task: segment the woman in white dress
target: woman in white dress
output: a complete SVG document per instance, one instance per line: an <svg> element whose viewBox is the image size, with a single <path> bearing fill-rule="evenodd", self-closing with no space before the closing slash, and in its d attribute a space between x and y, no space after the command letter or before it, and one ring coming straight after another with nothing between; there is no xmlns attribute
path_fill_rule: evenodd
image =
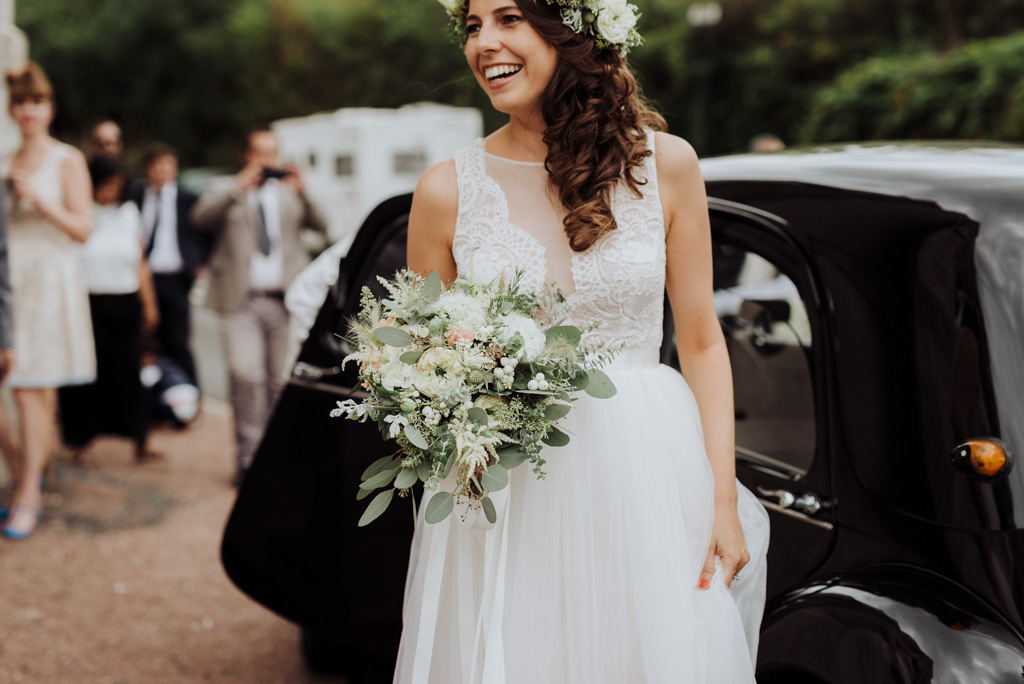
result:
<svg viewBox="0 0 1024 684"><path fill-rule="evenodd" d="M21 442L19 446L5 411L0 405L0 444L15 486L2 535L12 539L24 539L32 533L41 510L41 479L46 460L56 441L55 425L56 387L88 383L95 379L95 356L88 298L77 248L91 233L91 186L84 158L78 150L51 137L48 130L54 115L53 90L39 65L29 64L23 71L6 74L11 115L20 130L23 141L12 157L4 162L3 174L11 191L8 243L12 291L14 298L14 366L6 382L12 387L20 421Z"/></svg>
<svg viewBox="0 0 1024 684"><path fill-rule="evenodd" d="M764 508L735 480L732 381L725 343L713 305L711 245L706 198L695 152L684 140L648 129L663 128L663 120L643 107L623 51L637 42L635 9L621 0L590 0L582 13L579 0L443 0L474 75L496 109L510 116L509 124L425 173L414 195L408 238L409 267L422 274L437 270L446 282L460 276L484 282L512 268L524 269L527 289L554 281L569 298L575 323L602 322L588 341L627 345L608 371L619 392L611 399L580 398L565 422L572 443L545 454L547 478L538 481L527 467L515 470L493 527L469 515L417 526L407 582L403 634L394 681L445 684L751 683L764 598L768 523ZM665 288L672 304L682 375L658 363Z"/></svg>

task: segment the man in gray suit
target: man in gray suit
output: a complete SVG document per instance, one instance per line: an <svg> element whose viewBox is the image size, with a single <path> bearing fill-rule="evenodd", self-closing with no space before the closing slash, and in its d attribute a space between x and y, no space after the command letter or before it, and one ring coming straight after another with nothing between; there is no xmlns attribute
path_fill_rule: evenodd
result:
<svg viewBox="0 0 1024 684"><path fill-rule="evenodd" d="M216 241L209 262L210 280L207 305L222 315L222 336L229 370L231 401L234 414L238 467L236 485L243 479L262 434L270 408L283 383L288 350L288 315L282 298L291 281L309 262L309 255L300 242L300 231L305 227L326 234L326 223L319 209L306 196L301 174L293 164L284 169L278 168L278 141L271 130L263 128L248 132L242 156L244 167L236 176L215 179L191 211L196 230L213 234Z"/></svg>

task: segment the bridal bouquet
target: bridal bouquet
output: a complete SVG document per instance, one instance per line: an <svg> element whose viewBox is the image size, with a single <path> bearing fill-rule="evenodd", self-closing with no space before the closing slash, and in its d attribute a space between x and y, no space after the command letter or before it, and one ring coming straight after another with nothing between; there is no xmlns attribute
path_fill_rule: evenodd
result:
<svg viewBox="0 0 1024 684"><path fill-rule="evenodd" d="M425 279L406 269L391 280L379 279L391 297L379 301L364 287L359 315L350 323L355 351L343 360L358 362L365 399L340 401L330 416L377 423L384 437L395 441L400 450L371 464L363 474L358 500L381 488L358 523L366 526L386 510L396 491L404 498L418 480L430 491L455 470L454 492L440 491L431 498L424 515L428 523L443 521L459 502L480 509L492 524L497 512L487 493L502 490L508 483L510 470L529 460L537 476L543 478L542 446L564 446L570 437L555 424L571 410L574 392L582 390L599 399L614 396L616 387L601 369L618 351L582 345L582 334L597 327L597 322L585 329L559 323L570 313L564 297L550 287L544 293L520 292L521 271L508 282L503 277L483 286L459 278L445 290L436 271Z"/></svg>

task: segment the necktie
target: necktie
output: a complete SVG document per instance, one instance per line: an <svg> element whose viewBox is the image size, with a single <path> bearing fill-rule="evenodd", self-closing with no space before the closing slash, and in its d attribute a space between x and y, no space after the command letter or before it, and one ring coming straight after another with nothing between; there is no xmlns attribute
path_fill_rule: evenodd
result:
<svg viewBox="0 0 1024 684"><path fill-rule="evenodd" d="M149 232L149 236L146 247L145 253L148 258L154 247L156 234L160 223L160 217L162 212L161 195L160 190L153 193L155 208L153 224Z"/></svg>
<svg viewBox="0 0 1024 684"><path fill-rule="evenodd" d="M270 255L271 244L266 224L266 219L264 206L261 200L257 197L259 225L259 251L265 256Z"/></svg>

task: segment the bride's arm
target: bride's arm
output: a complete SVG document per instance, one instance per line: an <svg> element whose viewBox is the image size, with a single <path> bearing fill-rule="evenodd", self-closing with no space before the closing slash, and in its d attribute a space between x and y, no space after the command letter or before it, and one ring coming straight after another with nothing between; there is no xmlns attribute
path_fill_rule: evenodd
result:
<svg viewBox="0 0 1024 684"><path fill-rule="evenodd" d="M665 134L656 134L656 156L660 193L665 214L667 258L666 285L673 313L681 370L698 403L707 452L714 476L715 518L711 544L700 579L701 588L707 587L714 572L714 555L721 556L726 584L750 560L738 518L735 479L734 417L731 369L724 337L713 304L713 271L710 226L705 189L695 152L685 140Z"/></svg>
<svg viewBox="0 0 1024 684"><path fill-rule="evenodd" d="M456 265L451 251L458 210L458 196L456 172L454 160L447 160L428 169L420 179L414 193L408 228L407 255L408 268L424 276L436 270L446 284L456 279Z"/></svg>

